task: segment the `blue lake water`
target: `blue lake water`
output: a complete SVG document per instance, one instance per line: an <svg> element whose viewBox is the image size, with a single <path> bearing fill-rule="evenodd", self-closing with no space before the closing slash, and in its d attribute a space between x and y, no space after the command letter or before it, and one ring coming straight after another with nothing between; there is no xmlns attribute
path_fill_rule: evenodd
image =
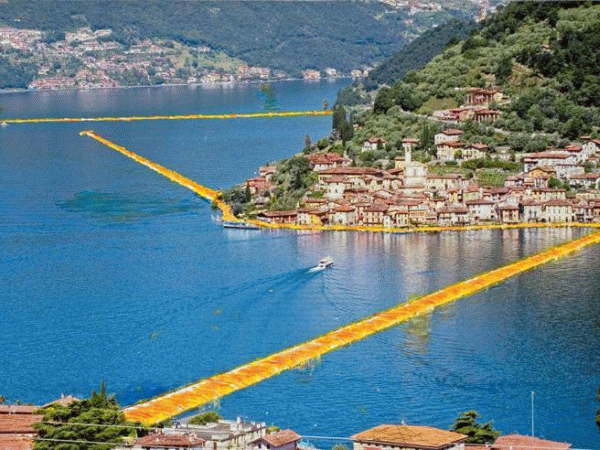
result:
<svg viewBox="0 0 600 450"><path fill-rule="evenodd" d="M584 230L519 230L410 235L388 235L334 232L314 234L225 230L216 225L209 205L187 190L78 133L88 127L115 142L211 187L223 188L252 176L260 164L286 157L300 149L307 133L315 140L329 131L330 117L199 121L9 125L0 131L0 394L13 401L44 403L65 392L85 397L104 380L124 405L242 364L388 307L580 235ZM524 275L326 356L316 366L289 372L220 400L220 414L270 422L306 435L347 436L382 422L424 424L447 428L461 411L474 409L505 433L531 431L531 391L535 391L535 427L537 436L574 443L574 447L599 448L600 435L594 421L600 377L600 248L592 248ZM166 113L210 113L321 108L323 98L332 103L344 80L331 83L275 82L275 99L265 98L258 85L7 94L0 97L5 117L124 115ZM311 274L309 268L326 254L336 260L335 269ZM323 448L332 443L313 441Z"/></svg>

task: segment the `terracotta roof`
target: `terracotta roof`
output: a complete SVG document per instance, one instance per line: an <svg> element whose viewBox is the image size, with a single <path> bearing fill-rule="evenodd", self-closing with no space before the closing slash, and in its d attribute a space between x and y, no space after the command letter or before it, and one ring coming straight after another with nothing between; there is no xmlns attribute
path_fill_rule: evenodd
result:
<svg viewBox="0 0 600 450"><path fill-rule="evenodd" d="M296 210L292 210L290 211L265 211L258 214L258 215L266 217L286 217L298 215Z"/></svg>
<svg viewBox="0 0 600 450"><path fill-rule="evenodd" d="M33 412L40 408L40 406L30 405L0 405L0 414L33 414Z"/></svg>
<svg viewBox="0 0 600 450"><path fill-rule="evenodd" d="M382 212L380 213L386 212L388 208L386 205L378 203L369 206L364 209L365 212Z"/></svg>
<svg viewBox="0 0 600 450"><path fill-rule="evenodd" d="M205 442L205 440L195 435L181 435L159 434L150 434L135 441L135 445L148 448L160 447L161 448L179 448L183 447L187 448L203 446Z"/></svg>
<svg viewBox="0 0 600 450"><path fill-rule="evenodd" d="M369 167L334 167L319 172L319 175L376 175L381 174L382 171Z"/></svg>
<svg viewBox="0 0 600 450"><path fill-rule="evenodd" d="M397 445L404 447L438 448L443 447L459 442L463 442L467 439L466 435L425 426L393 425L381 425L352 436L353 441L381 443Z"/></svg>
<svg viewBox="0 0 600 450"><path fill-rule="evenodd" d="M568 443L545 440L529 436L512 434L499 437L492 446L493 449L499 449L512 448L514 450L518 450L522 448L524 450L547 449L556 449L565 450L570 448L571 444Z"/></svg>
<svg viewBox="0 0 600 450"><path fill-rule="evenodd" d="M29 450L33 449L33 439L27 437L19 436L13 436L9 435L5 436L0 435L0 450Z"/></svg>
<svg viewBox="0 0 600 450"><path fill-rule="evenodd" d="M572 206L572 203L566 200L554 199L552 200L550 200L544 203L544 206Z"/></svg>
<svg viewBox="0 0 600 450"><path fill-rule="evenodd" d="M556 159L566 159L571 157L572 156L566 153L551 152L547 152L531 153L525 156L524 159L551 159L549 158Z"/></svg>
<svg viewBox="0 0 600 450"><path fill-rule="evenodd" d="M463 143L459 141L445 141L447 142L442 142L437 144L437 146L441 146L456 147L456 148L460 147L464 147L464 143Z"/></svg>
<svg viewBox="0 0 600 450"><path fill-rule="evenodd" d="M495 203L494 202L490 200L481 199L477 199L475 200L465 201L466 205L492 205Z"/></svg>
<svg viewBox="0 0 600 450"><path fill-rule="evenodd" d="M404 138L402 142L404 143L415 144L419 143L420 141L419 139L411 138Z"/></svg>
<svg viewBox="0 0 600 450"><path fill-rule="evenodd" d="M443 134L451 136L454 135L461 135L464 133L460 130L451 128L452 129L449 129L442 131Z"/></svg>
<svg viewBox="0 0 600 450"><path fill-rule="evenodd" d="M300 435L289 429L285 429L277 432L268 434L263 437L258 439L252 442L265 441L272 447L280 447L285 445L291 443L299 441L302 437Z"/></svg>
<svg viewBox="0 0 600 450"><path fill-rule="evenodd" d="M37 433L32 426L34 423L42 421L44 416L29 414L6 414L0 415L0 434L30 434Z"/></svg>

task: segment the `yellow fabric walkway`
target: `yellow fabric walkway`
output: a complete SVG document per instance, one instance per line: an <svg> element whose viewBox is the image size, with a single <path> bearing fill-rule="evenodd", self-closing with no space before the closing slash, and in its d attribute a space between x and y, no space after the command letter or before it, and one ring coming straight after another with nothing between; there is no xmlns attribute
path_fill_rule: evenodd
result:
<svg viewBox="0 0 600 450"><path fill-rule="evenodd" d="M286 117L311 116L327 116L332 114L332 110L312 110L310 111L265 112L249 113L219 114L203 114L169 115L135 116L112 117L72 118L27 118L5 119L1 122L8 124L39 123L76 122L95 122L118 121L122 122L156 120L204 120L248 118L263 118Z"/></svg>

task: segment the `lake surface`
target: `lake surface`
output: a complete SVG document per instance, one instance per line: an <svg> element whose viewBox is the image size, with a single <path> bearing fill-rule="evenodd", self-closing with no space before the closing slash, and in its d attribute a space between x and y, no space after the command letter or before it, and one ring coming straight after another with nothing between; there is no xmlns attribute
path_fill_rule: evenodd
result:
<svg viewBox="0 0 600 450"><path fill-rule="evenodd" d="M316 140L329 132L331 118L297 118L200 121L10 125L0 131L0 394L13 401L44 403L63 393L86 397L104 379L110 391L125 405L253 360L398 303L581 235L585 230L504 230L420 235L388 235L361 233L307 233L225 230L219 227L208 204L183 188L78 133L92 127L100 135L209 186L222 189L254 175L261 164L291 155L302 147L306 133ZM600 376L600 248L594 248L514 278L498 286L323 357L314 367L291 371L223 399L218 406L222 415L274 423L305 435L345 437L382 422L423 424L447 428L461 411L474 409L505 433L531 433L531 391L535 391L535 434L541 437L569 442L580 448L599 448L600 435L594 421ZM276 96L266 97L257 85L5 94L0 99L6 117L127 115L165 113L212 113L320 109L324 98L331 104L346 80L329 83L282 82L273 84ZM336 261L335 269L311 274L309 269L326 254ZM332 443L310 440L327 449Z"/></svg>

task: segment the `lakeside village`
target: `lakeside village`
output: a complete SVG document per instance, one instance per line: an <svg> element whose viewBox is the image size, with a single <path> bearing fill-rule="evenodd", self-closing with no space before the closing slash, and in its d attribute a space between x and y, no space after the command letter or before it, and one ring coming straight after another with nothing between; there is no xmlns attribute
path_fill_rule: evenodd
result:
<svg viewBox="0 0 600 450"><path fill-rule="evenodd" d="M131 45L124 45L116 40L111 29L101 29L93 31L89 28L81 28L74 32L67 32L58 36L51 36L39 30L25 29L3 26L0 30L0 54L16 66L33 68L32 80L26 85L30 89L45 90L111 88L143 85L229 83L238 82L282 80L290 77L287 73L265 67L252 67L239 60L205 46L190 47L165 39L142 39ZM303 70L302 75L305 80L318 80L322 77L333 78L344 76L359 78L367 76L369 68L358 68L347 74L342 74L332 67L322 70Z"/></svg>
<svg viewBox="0 0 600 450"><path fill-rule="evenodd" d="M93 426L86 427L92 416L87 416L87 420L78 419L64 424L69 430L61 434L55 434L74 410L83 410L89 413L98 406L98 401L115 402L112 397L104 398L99 394L93 393L91 399L81 400L72 396L62 396L57 400L42 406L22 405L0 405L0 450L38 450L68 445L72 448L83 449L92 443L111 442L102 448L148 450L316 450L301 435L289 429L281 430L264 422L254 422L242 420L224 420L215 412L206 412L202 414L172 421L160 428L117 426L113 428L115 422L106 422L109 429ZM451 431L421 425L383 424L357 433L348 438L335 438L332 442L338 442L333 448L337 450L347 450L351 444L353 450L527 450L534 448L541 450L569 450L571 443L558 442L517 434L502 435L492 427L491 422L480 424L476 421L478 415L474 410L463 413L456 419ZM118 409L102 410L119 415ZM71 445L68 441L79 441ZM55 417L64 417L60 421Z"/></svg>
<svg viewBox="0 0 600 450"><path fill-rule="evenodd" d="M226 191L223 198L232 205L235 214L276 224L396 227L453 226L489 224L600 222L600 171L594 171L600 154L600 140L584 137L578 142L571 142L563 148L549 148L545 151L530 153L515 153L507 146L491 147L480 142L466 143L462 140L464 131L459 128L466 123L491 124L500 117L501 112L490 108L501 95L495 89L469 88L466 105L450 110L434 111L430 117L447 128L434 135L435 157L427 163L414 160L412 154L421 141L410 137L402 139L403 155L380 163L381 168L357 165L368 159L362 156L375 153L387 144L384 138L373 136L365 140L358 156L350 157L347 151L324 151L314 147L291 159L297 162L305 158L311 172L303 178L313 182L299 200L295 209L280 210L272 200L281 194L281 180L290 179L289 165L273 164L260 167L259 175L236 187L238 196ZM500 178L502 185L490 183L490 169L479 168L490 166L494 181ZM502 166L521 168L507 176ZM332 147L343 148L340 143L332 141ZM245 190L246 203L239 202ZM472 168L473 172L464 172L466 167ZM294 189L292 180L287 189ZM354 124L355 131L362 128Z"/></svg>

